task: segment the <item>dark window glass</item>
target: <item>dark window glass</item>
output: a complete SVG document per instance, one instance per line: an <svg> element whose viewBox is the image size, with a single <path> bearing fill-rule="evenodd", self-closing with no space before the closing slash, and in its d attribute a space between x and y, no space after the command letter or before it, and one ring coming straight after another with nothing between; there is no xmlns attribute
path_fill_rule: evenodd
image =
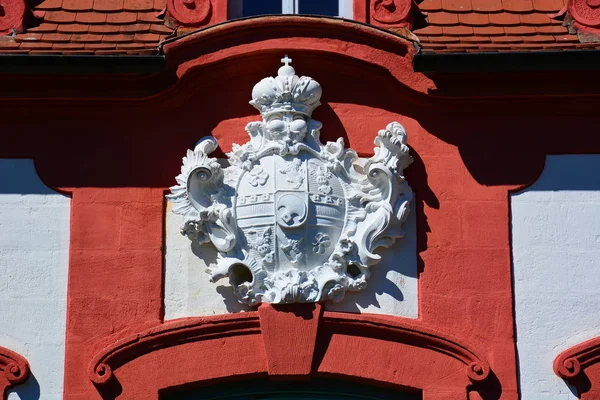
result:
<svg viewBox="0 0 600 400"><path fill-rule="evenodd" d="M422 400L421 392L402 392L391 389L362 384L351 381L346 381L314 379L306 382L266 381L261 380L255 381L238 381L220 385L199 387L194 389L190 388L184 389L172 389L159 395L160 400Z"/></svg>
<svg viewBox="0 0 600 400"><path fill-rule="evenodd" d="M242 11L244 16L252 16L270 14L282 14L282 0L243 0L243 7Z"/></svg>
<svg viewBox="0 0 600 400"><path fill-rule="evenodd" d="M299 0L299 14L313 14L317 15L338 16L339 14L339 9L338 0Z"/></svg>

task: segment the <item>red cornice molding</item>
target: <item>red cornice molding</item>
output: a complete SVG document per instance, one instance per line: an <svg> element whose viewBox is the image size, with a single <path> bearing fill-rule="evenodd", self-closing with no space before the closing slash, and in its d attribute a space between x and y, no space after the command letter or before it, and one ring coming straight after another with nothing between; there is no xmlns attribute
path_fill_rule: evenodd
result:
<svg viewBox="0 0 600 400"><path fill-rule="evenodd" d="M447 335L433 329L424 327L418 323L413 323L409 320L391 317L383 317L365 314L353 314L326 312L323 324L347 333L352 332L361 336L368 336L405 343L414 346L428 348L437 352L453 358L465 364L465 372L470 381L474 383L483 382L490 374L489 364L481 359L474 351Z"/></svg>
<svg viewBox="0 0 600 400"><path fill-rule="evenodd" d="M4 400L6 397L6 393L9 388L22 383L27 380L30 374L30 370L29 365L26 359L18 354L6 348L0 346L0 400Z"/></svg>
<svg viewBox="0 0 600 400"><path fill-rule="evenodd" d="M192 342L211 339L217 337L236 336L250 334L260 334L260 325L257 311L240 314L221 315L212 317L201 317L175 321L163 324L122 340L117 341L112 345L107 347L95 356L89 365L88 372L91 381L98 385L103 385L109 382L113 376L113 370L126 363L138 357L163 348L181 345Z"/></svg>
<svg viewBox="0 0 600 400"><path fill-rule="evenodd" d="M600 337L596 337L568 349L559 354L555 359L553 367L556 374L563 379L570 381L575 380L585 369L594 364L600 362Z"/></svg>
<svg viewBox="0 0 600 400"><path fill-rule="evenodd" d="M88 373L90 380L98 386L109 384L116 369L139 357L164 348L184 345L188 343L223 337L246 335L265 335L265 331L274 325L272 320L261 327L261 321L266 313L249 312L236 314L194 318L169 322L117 342L98 353L89 364ZM390 342L396 342L427 349L455 359L465 364L465 376L473 383L482 383L490 374L490 366L466 346L442 333L432 329L424 327L418 322L395 317L384 317L366 314L349 314L333 312L325 312L321 317L317 311L315 314L319 320L317 330L352 336L370 337ZM282 311L281 319L289 318ZM270 310L268 314L273 315Z"/></svg>

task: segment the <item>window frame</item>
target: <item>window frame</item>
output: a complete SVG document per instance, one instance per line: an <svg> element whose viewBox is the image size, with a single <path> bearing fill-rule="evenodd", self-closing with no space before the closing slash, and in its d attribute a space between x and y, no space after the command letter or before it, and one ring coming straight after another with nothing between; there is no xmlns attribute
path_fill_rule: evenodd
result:
<svg viewBox="0 0 600 400"><path fill-rule="evenodd" d="M233 19L246 17L243 14L243 1L257 1L255 0L228 0L228 19ZM348 19L353 19L353 0L338 0L338 8L339 14L337 17ZM282 14L289 15L299 15L299 0L281 0L282 4Z"/></svg>

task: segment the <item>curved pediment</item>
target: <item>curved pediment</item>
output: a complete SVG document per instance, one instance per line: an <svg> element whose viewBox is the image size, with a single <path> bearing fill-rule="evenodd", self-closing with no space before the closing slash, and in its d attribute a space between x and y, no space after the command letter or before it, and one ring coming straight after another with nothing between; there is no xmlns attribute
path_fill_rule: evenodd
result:
<svg viewBox="0 0 600 400"><path fill-rule="evenodd" d="M363 314L359 316L332 312L323 312L320 304L302 304L275 306L265 304L256 312L187 319L169 322L119 341L99 352L90 363L88 370L89 378L107 398L118 393L126 398L130 393L120 392L133 385L146 390L148 394L136 393L144 397L166 388L195 383L211 383L223 378L271 376L301 377L336 376L348 379L359 378L423 391L424 395L440 392L451 393L464 397L467 391L485 389L492 374L488 364L467 346L441 332L404 319ZM430 373L422 374L428 368Z"/></svg>
<svg viewBox="0 0 600 400"><path fill-rule="evenodd" d="M412 91L423 94L434 87L433 82L422 74L413 72L412 65L412 57L416 52L417 38L408 31L403 36L379 28L354 21L333 18L290 15L291 16L266 16L232 21L212 26L163 42L162 49L166 56L168 67L174 69L179 79L195 70L223 61L228 61L227 69L222 69L221 73L236 73L243 76L251 69L257 55L289 53L293 57L300 54L312 53L315 57L310 62L320 63L320 58L338 57L362 61L384 69L403 85ZM328 67L344 70L344 64L330 62L317 67L320 71ZM327 57L318 57L324 53Z"/></svg>

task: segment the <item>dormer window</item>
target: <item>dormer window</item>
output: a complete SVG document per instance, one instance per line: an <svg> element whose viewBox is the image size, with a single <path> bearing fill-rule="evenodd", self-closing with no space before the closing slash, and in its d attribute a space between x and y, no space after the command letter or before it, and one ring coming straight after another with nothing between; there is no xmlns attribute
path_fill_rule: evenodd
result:
<svg viewBox="0 0 600 400"><path fill-rule="evenodd" d="M353 15L352 8L353 0L229 0L228 18L231 19L261 15L286 14L319 15L348 18L351 19Z"/></svg>

